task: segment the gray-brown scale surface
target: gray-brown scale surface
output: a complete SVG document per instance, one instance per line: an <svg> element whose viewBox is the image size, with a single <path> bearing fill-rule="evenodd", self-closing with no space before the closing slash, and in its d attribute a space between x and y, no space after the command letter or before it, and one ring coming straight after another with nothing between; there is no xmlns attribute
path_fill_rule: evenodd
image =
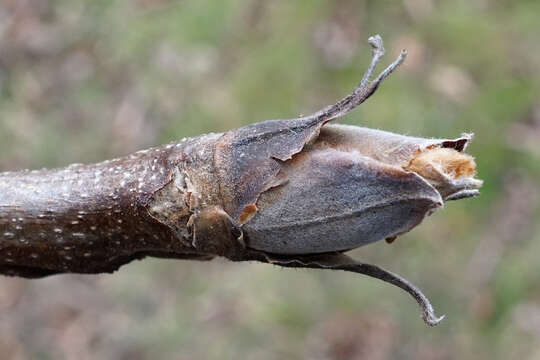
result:
<svg viewBox="0 0 540 360"><path fill-rule="evenodd" d="M114 271L123 264L146 255L170 257L197 257L187 243L178 238L178 233L156 220L147 209L148 203L154 192L166 186L171 180L174 169L204 152L206 140L215 140L216 136L211 134L141 151L128 156L90 165L74 164L62 169L22 171L0 173L0 274L38 277L63 272L97 273ZM179 217L176 224L177 229L185 227L189 217Z"/></svg>

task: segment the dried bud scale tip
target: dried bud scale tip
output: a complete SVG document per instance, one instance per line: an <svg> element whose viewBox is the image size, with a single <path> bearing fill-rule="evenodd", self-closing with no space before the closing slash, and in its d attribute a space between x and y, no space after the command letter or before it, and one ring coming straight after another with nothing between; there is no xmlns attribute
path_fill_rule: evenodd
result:
<svg viewBox="0 0 540 360"><path fill-rule="evenodd" d="M373 265L358 263L341 253L384 238L390 243L399 235L409 231L446 201L477 195L482 182L476 179L474 158L463 153L472 136L466 134L457 139L423 139L354 126L326 125L332 120L348 113L373 95L380 85L405 59L407 53L403 50L398 58L372 80L374 70L385 52L382 40L377 34L368 40L374 51L372 60L359 85L345 98L311 115L295 119L266 121L222 134L211 134L184 140L103 163L49 171L0 174L0 274L37 277L66 272L95 273L113 271L125 263L148 256L185 259L207 260L221 255L235 261L254 260L286 266L350 271L368 275L393 284L409 292L421 306L425 323L435 325L443 318L437 318L427 298L405 279Z"/></svg>

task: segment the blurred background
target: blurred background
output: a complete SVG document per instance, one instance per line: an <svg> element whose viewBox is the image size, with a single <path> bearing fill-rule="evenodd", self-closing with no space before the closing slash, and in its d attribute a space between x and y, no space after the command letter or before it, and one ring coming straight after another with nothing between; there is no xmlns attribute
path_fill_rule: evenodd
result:
<svg viewBox="0 0 540 360"><path fill-rule="evenodd" d="M438 313L448 315L439 327L429 328L420 320L418 306L408 295L391 286L359 275L313 270L291 270L260 264L237 264L219 260L207 263L148 259L129 264L113 275L87 276L63 275L35 281L0 277L0 353L2 359L492 359L540 359L540 160L540 1L459 0L448 2L429 0L376 1L331 0L117 0L0 0L0 171L63 166L73 162L95 162L187 136L222 131L265 119L288 118L310 113L344 96L357 84L370 60L369 35L381 34L388 50L383 64L393 61L402 47L409 50L408 60L365 105L339 121L425 137L454 137L465 131L477 134L468 152L477 158L479 177L485 181L481 197L452 203L391 245L381 242L353 251L353 257L385 267L408 278L430 296Z"/></svg>

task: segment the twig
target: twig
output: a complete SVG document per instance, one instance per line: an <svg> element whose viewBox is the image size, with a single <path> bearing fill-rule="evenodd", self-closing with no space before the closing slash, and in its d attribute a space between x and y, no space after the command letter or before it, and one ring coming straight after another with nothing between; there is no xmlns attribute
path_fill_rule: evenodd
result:
<svg viewBox="0 0 540 360"><path fill-rule="evenodd" d="M481 182L474 178L472 158L461 154L471 136L454 139L421 139L356 127L323 126L331 120L346 114L368 99L385 79L406 59L406 50L372 81L373 74L384 53L382 38L377 35L368 39L373 50L371 62L358 86L342 100L309 116L294 119L265 121L221 134L211 134L183 140L97 164L84 165L76 164L60 169L0 173L0 274L27 277L41 277L59 273L91 273L112 272L128 262L148 256L164 258L208 260L220 255L234 261L254 260L286 266L349 271L373 277L397 286L408 292L422 308L424 322L431 326L437 325L444 317L436 317L429 301L418 288L399 276L374 265L359 263L341 253L384 238L391 239L410 230L446 201L477 195ZM429 163L430 157L424 158L425 166L409 171L406 167L420 152L442 148L436 167ZM470 175L454 179L450 174L436 174L444 160L450 164L466 164ZM427 168L428 178L422 175Z"/></svg>

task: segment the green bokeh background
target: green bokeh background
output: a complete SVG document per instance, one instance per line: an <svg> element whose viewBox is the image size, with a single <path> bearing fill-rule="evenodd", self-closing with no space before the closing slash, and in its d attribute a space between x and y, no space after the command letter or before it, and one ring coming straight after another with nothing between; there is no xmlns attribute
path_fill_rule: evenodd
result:
<svg viewBox="0 0 540 360"><path fill-rule="evenodd" d="M374 97L339 122L427 137L452 137L471 131L477 135L468 152L476 156L479 177L485 181L481 197L451 203L393 244L378 243L351 252L352 257L381 265L405 276L425 290L439 312L448 316L437 328L426 328L412 299L397 289L360 275L312 270L293 270L258 264L236 264L218 260L207 263L147 259L125 266L113 275L87 276L63 275L36 281L0 277L0 351L2 359L534 359L540 357L540 212L540 1L438 0L372 1L350 0L186 0L58 1L1 0L0 7L0 170L64 166L73 162L93 162L200 133L219 132L266 119L294 117L312 112L344 96L361 78L370 58L369 35L382 34L388 52L383 62L391 62L403 47L410 51L406 63L384 83Z"/></svg>

